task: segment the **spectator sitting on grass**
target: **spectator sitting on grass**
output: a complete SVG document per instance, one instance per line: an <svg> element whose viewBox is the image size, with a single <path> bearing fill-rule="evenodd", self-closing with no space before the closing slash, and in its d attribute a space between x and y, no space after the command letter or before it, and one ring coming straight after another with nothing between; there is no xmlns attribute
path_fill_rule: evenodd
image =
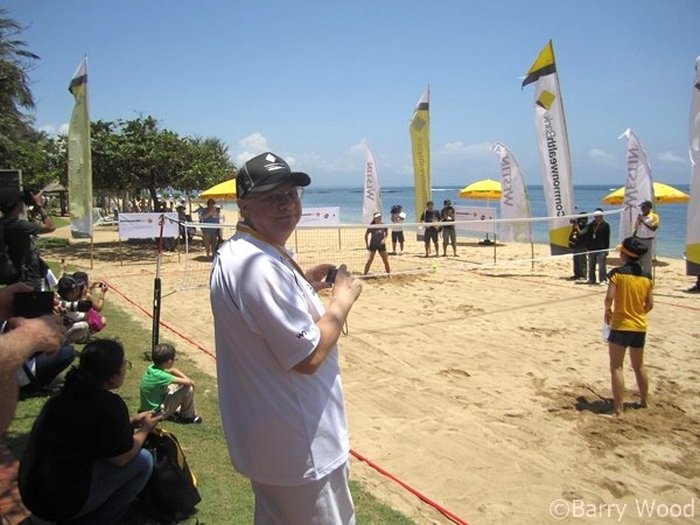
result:
<svg viewBox="0 0 700 525"><path fill-rule="evenodd" d="M182 423L193 423L198 424L203 421L202 417L197 415L194 397L194 382L182 372L174 367L177 352L172 344L162 343L156 346L152 353L153 362L145 371L140 384L141 411L156 410L163 404L163 418Z"/></svg>
<svg viewBox="0 0 700 525"><path fill-rule="evenodd" d="M102 281L98 281L90 283L87 272L77 271L72 276L80 287L80 299L91 302L92 306L87 313L87 319L92 333L100 331L106 326L107 320L101 313L104 307L106 293L109 289L107 284Z"/></svg>
<svg viewBox="0 0 700 525"><path fill-rule="evenodd" d="M87 308L83 309L84 303L81 299L81 290L80 286L72 276L64 276L59 279L57 288L58 294L63 302L59 309L61 310L66 328L65 337L67 343L84 343L88 341L90 336L90 327L88 321Z"/></svg>

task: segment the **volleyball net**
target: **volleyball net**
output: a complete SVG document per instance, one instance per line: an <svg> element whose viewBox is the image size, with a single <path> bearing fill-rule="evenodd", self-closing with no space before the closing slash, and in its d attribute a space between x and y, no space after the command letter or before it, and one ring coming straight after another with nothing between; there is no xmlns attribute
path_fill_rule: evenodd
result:
<svg viewBox="0 0 700 525"><path fill-rule="evenodd" d="M421 223L401 223L400 230L403 234L403 250L399 238L394 242L397 224L363 225L355 224L298 226L287 242L287 248L301 267L306 269L318 264L327 263L338 266L345 263L352 273L362 276L370 254L367 248L372 230L387 229L385 243L391 274L395 275L443 270L459 271L492 268L518 268L522 271L529 271L542 264L564 258L570 259L573 254L551 255L548 237L552 216L524 219L507 219L483 218L428 225ZM236 224L180 223L180 232L189 232L179 240L183 246L182 271L179 289L184 290L208 287L212 258L206 256L203 239L207 232L215 232L219 243L228 240L236 231ZM367 277L387 276L380 253L375 253ZM426 226L437 229L437 255L434 241L430 240L428 257L426 257ZM456 246L454 250L450 241L449 227L453 229ZM576 220L580 215L556 217L556 220ZM622 209L605 212L607 216L620 214ZM616 232L611 231L611 246L615 246ZM503 241L504 233L511 239L515 236L516 240Z"/></svg>

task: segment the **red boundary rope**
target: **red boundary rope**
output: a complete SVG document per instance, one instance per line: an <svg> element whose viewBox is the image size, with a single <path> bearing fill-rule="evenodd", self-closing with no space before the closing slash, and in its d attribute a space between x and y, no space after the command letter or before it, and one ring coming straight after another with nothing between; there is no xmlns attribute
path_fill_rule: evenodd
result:
<svg viewBox="0 0 700 525"><path fill-rule="evenodd" d="M376 471L398 484L405 489L455 523L459 525L469 525L467 522L423 494L398 478L377 464L351 448L350 453L359 460L364 462ZM215 359L215 355L160 319L160 324L193 346L212 358ZM115 292L126 301L151 318L154 316L140 305L128 297L118 289L114 287L111 283L107 283L111 291Z"/></svg>

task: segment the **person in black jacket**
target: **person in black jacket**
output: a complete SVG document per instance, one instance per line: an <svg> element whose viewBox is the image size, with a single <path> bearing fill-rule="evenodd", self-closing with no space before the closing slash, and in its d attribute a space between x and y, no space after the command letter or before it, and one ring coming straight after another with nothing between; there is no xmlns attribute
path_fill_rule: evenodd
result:
<svg viewBox="0 0 700 525"><path fill-rule="evenodd" d="M24 192L10 188L5 188L0 191L0 211L3 215L4 241L13 264L16 275L14 279L3 279L5 283L18 282L25 282L38 291L45 284L48 267L38 254L33 241L34 236L55 231L55 226L51 219L42 206L42 193L30 191ZM19 218L25 208L25 205L32 205L34 214L39 216L41 222L30 221Z"/></svg>
<svg viewBox="0 0 700 525"><path fill-rule="evenodd" d="M610 225L605 221L602 209L598 208L593 213L594 220L586 227L586 246L589 251L588 256L588 284L596 284L596 264L598 267L598 284L603 285L607 285L607 276L606 261L608 252L610 245Z"/></svg>
<svg viewBox="0 0 700 525"><path fill-rule="evenodd" d="M570 280L582 280L586 279L586 269L587 265L586 246L587 241L586 236L586 231L588 222L588 218L584 215L570 221L572 225L568 243L574 252L573 259L573 275Z"/></svg>
<svg viewBox="0 0 700 525"><path fill-rule="evenodd" d="M20 493L25 506L41 519L70 524L95 524L110 525L118 522L125 513L130 503L147 483L153 469L153 457L149 451L142 449L145 439L161 418L149 411L130 418L126 404L120 396L111 391L122 385L131 363L125 359L122 344L113 340L99 339L87 344L81 353L79 367L68 371L63 390L56 396L47 401L35 423L20 463L19 480Z"/></svg>

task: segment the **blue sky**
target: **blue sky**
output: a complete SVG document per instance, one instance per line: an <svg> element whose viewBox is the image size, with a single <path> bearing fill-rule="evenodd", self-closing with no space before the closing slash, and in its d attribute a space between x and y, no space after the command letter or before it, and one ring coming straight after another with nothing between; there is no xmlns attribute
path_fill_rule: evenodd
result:
<svg viewBox="0 0 700 525"><path fill-rule="evenodd" d="M498 162L488 145L499 140L513 151L531 184L541 183L533 115L533 85L520 90L521 80L549 38L553 39L569 132L575 184L625 184L625 142L617 137L630 126L647 149L655 180L678 184L689 183L688 116L695 60L700 53L699 0L602 0L549 2L444 0L440 1L388 0L249 0L146 0L3 0L10 16L27 27L22 37L41 60L30 76L36 103L36 127L52 132L66 128L74 101L66 88L83 55L88 54L91 119L117 120L152 114L162 126L184 135L221 138L228 145L231 157L237 164L268 148L286 158L294 167L311 173L314 186L362 186L364 158L359 144L366 139L376 158L382 186L413 184L408 127L416 103L429 83L431 91L432 186L463 185L485 177L498 178Z"/></svg>

